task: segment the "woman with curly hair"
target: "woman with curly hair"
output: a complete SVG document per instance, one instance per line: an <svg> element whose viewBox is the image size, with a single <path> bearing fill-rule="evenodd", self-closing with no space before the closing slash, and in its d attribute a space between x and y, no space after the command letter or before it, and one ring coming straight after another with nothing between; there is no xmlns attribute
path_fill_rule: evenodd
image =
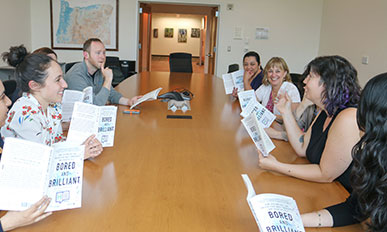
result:
<svg viewBox="0 0 387 232"><path fill-rule="evenodd" d="M353 164L351 176L351 183L353 188L353 192L346 202L330 207L326 210L304 214L302 216L304 225L312 227L317 226L342 226L357 223L367 219L368 231L377 232L382 232L387 231L387 160L385 156L387 153L387 94L387 72L373 77L366 85L361 95L357 115L357 123L361 131L364 133L360 140L354 147L352 151L353 160Z"/></svg>
<svg viewBox="0 0 387 232"><path fill-rule="evenodd" d="M310 181L327 183L337 180L351 193L352 189L350 182L350 175L352 163L351 151L353 147L359 139L359 134L356 122L356 108L360 98L360 88L357 77L357 72L353 66L345 59L339 56L327 56L316 58L308 64L306 71L308 75L304 81L305 85L305 96L320 108L322 109L305 134L298 126L291 110L291 100L287 97L283 98L276 106L283 116L284 123L289 141L296 152L299 156L307 158L311 164L290 164L277 161L274 156L270 155L265 158L259 152L259 164L261 168L278 172L283 174ZM321 224L326 223L321 220Z"/></svg>

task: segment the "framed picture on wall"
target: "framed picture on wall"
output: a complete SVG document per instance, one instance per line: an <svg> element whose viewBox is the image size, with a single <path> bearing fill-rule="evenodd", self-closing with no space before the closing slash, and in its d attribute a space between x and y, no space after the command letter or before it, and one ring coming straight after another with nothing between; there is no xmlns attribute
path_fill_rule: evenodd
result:
<svg viewBox="0 0 387 232"><path fill-rule="evenodd" d="M153 38L158 38L158 28L154 28L153 31Z"/></svg>
<svg viewBox="0 0 387 232"><path fill-rule="evenodd" d="M82 49L84 42L90 38L98 38L102 40L107 50L118 51L118 0L97 0L91 1L69 0L50 0L51 42L52 49Z"/></svg>
<svg viewBox="0 0 387 232"><path fill-rule="evenodd" d="M194 38L200 38L200 28L191 28L191 37Z"/></svg>
<svg viewBox="0 0 387 232"><path fill-rule="evenodd" d="M164 37L167 38L173 38L174 30L173 28L165 28L164 33Z"/></svg>
<svg viewBox="0 0 387 232"><path fill-rule="evenodd" d="M187 41L187 29L178 29L178 42L181 43L186 43Z"/></svg>

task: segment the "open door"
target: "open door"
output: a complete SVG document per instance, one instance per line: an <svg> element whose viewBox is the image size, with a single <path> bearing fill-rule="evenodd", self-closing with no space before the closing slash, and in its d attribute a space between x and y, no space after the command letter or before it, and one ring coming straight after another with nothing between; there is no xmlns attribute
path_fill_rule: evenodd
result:
<svg viewBox="0 0 387 232"><path fill-rule="evenodd" d="M207 53L208 59L208 73L213 75L215 71L215 62L216 48L217 28L217 17L218 9L217 7L213 7L211 11L211 22L210 41L210 49L208 55Z"/></svg>
<svg viewBox="0 0 387 232"><path fill-rule="evenodd" d="M140 3L139 16L140 21L139 24L139 38L138 51L139 57L138 61L139 65L138 67L139 72L148 71L150 71L150 50L151 42L150 44L151 24L151 9L150 5L142 3Z"/></svg>

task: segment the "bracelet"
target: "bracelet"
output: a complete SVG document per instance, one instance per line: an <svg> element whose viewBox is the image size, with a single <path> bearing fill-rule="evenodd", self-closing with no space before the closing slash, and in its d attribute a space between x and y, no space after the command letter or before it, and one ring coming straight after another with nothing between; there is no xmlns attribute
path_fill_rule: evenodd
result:
<svg viewBox="0 0 387 232"><path fill-rule="evenodd" d="M322 226L321 221L321 214L317 212L319 220L318 227L321 227Z"/></svg>

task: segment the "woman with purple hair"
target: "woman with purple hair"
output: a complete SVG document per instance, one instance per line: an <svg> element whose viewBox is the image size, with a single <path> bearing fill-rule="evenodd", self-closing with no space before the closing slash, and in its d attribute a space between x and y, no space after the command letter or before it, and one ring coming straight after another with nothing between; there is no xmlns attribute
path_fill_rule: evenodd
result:
<svg viewBox="0 0 387 232"><path fill-rule="evenodd" d="M288 164L277 161L275 157L271 155L264 158L259 152L259 164L261 168L278 172L283 174L310 181L326 183L338 180L349 192L353 192L350 182L350 175L352 164L351 150L359 139L359 131L356 120L356 108L360 98L360 88L357 77L357 72L353 66L344 58L339 56L325 56L323 57L318 57L309 63L306 69L307 76L305 80L305 96L315 104L322 109L308 130L304 133L300 130L292 113L291 108L291 102L288 96L283 97L276 105L283 118L289 141L296 152L301 157L306 157L310 162L310 164ZM329 222L319 222L319 225L333 225L332 213L328 209L323 212L322 218L329 218Z"/></svg>

